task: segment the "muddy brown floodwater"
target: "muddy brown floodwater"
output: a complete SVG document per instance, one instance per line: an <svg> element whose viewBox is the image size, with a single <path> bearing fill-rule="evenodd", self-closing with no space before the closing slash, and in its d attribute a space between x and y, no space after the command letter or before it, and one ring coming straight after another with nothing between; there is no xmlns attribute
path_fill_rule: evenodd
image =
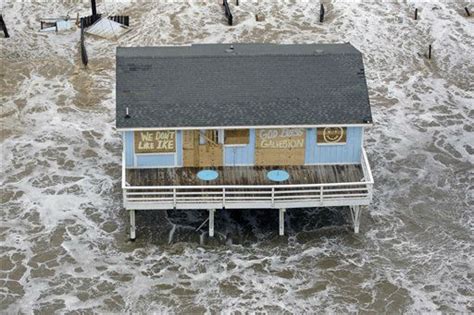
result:
<svg viewBox="0 0 474 315"><path fill-rule="evenodd" d="M131 31L117 41L86 37L90 64L86 70L81 66L78 51L79 29L60 34L38 32L39 17L89 15L89 3L2 1L2 13L12 38L0 39L1 169L0 284L0 313L50 313L158 312L191 313L246 311L308 313L330 312L395 313L474 312L473 227L474 104L473 19L464 15L463 8L473 4L466 1L325 1L327 12L325 23L319 24L319 3L304 1L262 1L230 3L236 24L229 28L218 2L157 1L152 2L100 1L98 12L131 15ZM115 47L120 46L172 45L215 42L327 43L348 41L363 52L375 124L366 133L366 147L375 178L374 202L363 215L360 235L351 233L347 208L288 210L285 237L277 236L278 213L270 210L219 211L216 215L216 238L208 239L205 229L195 230L207 216L203 211L138 212L138 241L128 242L126 214L121 205L121 139L115 128ZM424 58L428 45L433 44L433 59ZM255 22L255 13L264 14L265 22ZM415 7L419 8L419 21L412 18Z"/></svg>

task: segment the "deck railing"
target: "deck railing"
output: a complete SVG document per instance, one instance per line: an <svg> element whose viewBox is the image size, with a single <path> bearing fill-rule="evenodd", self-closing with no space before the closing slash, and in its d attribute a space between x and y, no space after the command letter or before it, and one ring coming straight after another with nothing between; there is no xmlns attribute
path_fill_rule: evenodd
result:
<svg viewBox="0 0 474 315"><path fill-rule="evenodd" d="M370 203L372 196L373 179L365 151L362 149L361 162L364 177L358 182L353 182L318 184L272 185L218 185L182 186L127 186L125 167L123 167L122 176L123 195L125 208L133 210L152 209L191 209L236 208L292 208L326 206L366 205Z"/></svg>

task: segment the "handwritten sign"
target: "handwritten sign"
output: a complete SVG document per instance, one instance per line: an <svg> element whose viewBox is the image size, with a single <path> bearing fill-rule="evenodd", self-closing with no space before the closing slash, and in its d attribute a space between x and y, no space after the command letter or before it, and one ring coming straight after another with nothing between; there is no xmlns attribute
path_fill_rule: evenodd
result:
<svg viewBox="0 0 474 315"><path fill-rule="evenodd" d="M159 153L176 152L176 131L164 130L166 131L136 131L134 134L135 149L135 153Z"/></svg>
<svg viewBox="0 0 474 315"><path fill-rule="evenodd" d="M289 149L304 148L305 142L305 129L261 129L257 131L257 140L256 147L262 149Z"/></svg>
<svg viewBox="0 0 474 315"><path fill-rule="evenodd" d="M347 133L346 127L327 127L323 128L318 128L317 131L317 141L318 143L327 144L342 143L346 143Z"/></svg>

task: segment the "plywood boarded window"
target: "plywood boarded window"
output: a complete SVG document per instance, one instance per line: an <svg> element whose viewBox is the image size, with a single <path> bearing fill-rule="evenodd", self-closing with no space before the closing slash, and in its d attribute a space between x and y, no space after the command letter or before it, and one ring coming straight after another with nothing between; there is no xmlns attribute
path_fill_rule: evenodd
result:
<svg viewBox="0 0 474 315"><path fill-rule="evenodd" d="M227 145L244 145L249 144L249 129L235 129L231 130L224 130L225 134L224 143Z"/></svg>
<svg viewBox="0 0 474 315"><path fill-rule="evenodd" d="M158 131L134 131L134 137L135 153L167 153L176 152L176 131L172 130L162 130Z"/></svg>
<svg viewBox="0 0 474 315"><path fill-rule="evenodd" d="M305 157L305 129L293 128L287 128L283 129L256 129L256 140L255 157L256 165L269 166L275 166L280 165L284 166L293 165L303 165Z"/></svg>
<svg viewBox="0 0 474 315"><path fill-rule="evenodd" d="M345 144L347 140L347 128L345 127L327 127L323 128L317 128L317 143L320 144Z"/></svg>

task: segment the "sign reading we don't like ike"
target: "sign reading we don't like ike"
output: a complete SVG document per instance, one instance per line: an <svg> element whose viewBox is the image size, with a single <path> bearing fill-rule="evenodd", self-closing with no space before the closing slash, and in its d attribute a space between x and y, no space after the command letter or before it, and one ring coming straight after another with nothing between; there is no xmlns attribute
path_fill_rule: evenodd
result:
<svg viewBox="0 0 474 315"><path fill-rule="evenodd" d="M157 153L176 152L176 131L166 130L164 131L135 131L134 134L135 149L135 153Z"/></svg>

